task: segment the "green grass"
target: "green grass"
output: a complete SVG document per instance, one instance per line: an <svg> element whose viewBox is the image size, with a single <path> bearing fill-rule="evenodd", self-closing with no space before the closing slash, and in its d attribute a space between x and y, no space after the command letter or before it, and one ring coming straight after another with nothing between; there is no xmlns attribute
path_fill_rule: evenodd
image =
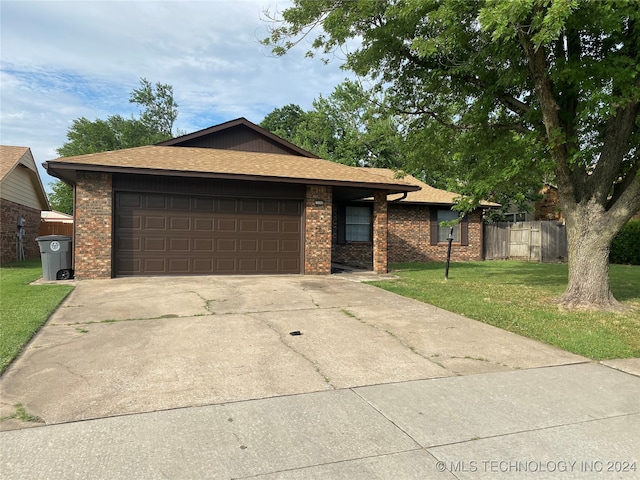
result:
<svg viewBox="0 0 640 480"><path fill-rule="evenodd" d="M62 301L74 288L69 285L28 285L42 276L41 264L39 259L0 266L0 373L4 371L14 358L19 354L23 347L41 327Z"/></svg>
<svg viewBox="0 0 640 480"><path fill-rule="evenodd" d="M443 308L515 333L553 345L563 349L595 360L640 357L640 266L610 265L611 290L617 299L634 308L625 314L615 313L559 310L555 302L567 286L567 264L541 264L509 261L459 262L451 265L448 282L444 280L444 264L438 263L393 264L392 269L401 279L393 281L373 282L378 287Z"/></svg>

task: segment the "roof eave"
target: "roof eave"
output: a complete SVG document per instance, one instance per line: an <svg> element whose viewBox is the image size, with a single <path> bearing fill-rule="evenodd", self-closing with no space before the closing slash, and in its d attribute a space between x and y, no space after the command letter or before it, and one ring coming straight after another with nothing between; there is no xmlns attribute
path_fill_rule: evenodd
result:
<svg viewBox="0 0 640 480"><path fill-rule="evenodd" d="M76 184L76 171L114 173L185 177L208 178L226 179L280 183L288 183L375 189L376 190L386 190L389 194L409 192L421 190L419 186L390 183L382 183L362 181L355 181L328 179L320 179L297 177L263 176L265 175L213 172L202 172L178 170L151 169L136 167L110 166L70 163L55 161L42 163L47 173L71 184Z"/></svg>

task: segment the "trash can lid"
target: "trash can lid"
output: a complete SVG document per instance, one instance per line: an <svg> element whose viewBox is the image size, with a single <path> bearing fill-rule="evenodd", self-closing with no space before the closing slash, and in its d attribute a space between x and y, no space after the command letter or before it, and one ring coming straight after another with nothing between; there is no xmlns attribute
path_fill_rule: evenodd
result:
<svg viewBox="0 0 640 480"><path fill-rule="evenodd" d="M68 236L58 235L47 235L43 236L40 236L35 239L37 241L71 241L72 237Z"/></svg>

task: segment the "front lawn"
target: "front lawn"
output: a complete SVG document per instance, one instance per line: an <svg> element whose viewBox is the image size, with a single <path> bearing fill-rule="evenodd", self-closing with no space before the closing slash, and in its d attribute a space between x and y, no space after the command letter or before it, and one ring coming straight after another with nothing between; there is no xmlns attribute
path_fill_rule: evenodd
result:
<svg viewBox="0 0 640 480"><path fill-rule="evenodd" d="M42 271L40 259L36 259L23 262L5 265L0 268L0 373L2 373L10 363L20 352L23 347L39 329L64 299L74 288L70 285L28 285L42 276Z"/></svg>
<svg viewBox="0 0 640 480"><path fill-rule="evenodd" d="M543 264L509 261L475 262L451 263L448 282L444 280L444 263L417 263L393 265L391 270L401 278L393 281L373 282L378 287L437 306L524 336L551 344L563 349L595 360L640 357L640 266L610 265L611 290L617 299L636 308L626 314L562 311L553 302L562 294L567 284L567 264Z"/></svg>

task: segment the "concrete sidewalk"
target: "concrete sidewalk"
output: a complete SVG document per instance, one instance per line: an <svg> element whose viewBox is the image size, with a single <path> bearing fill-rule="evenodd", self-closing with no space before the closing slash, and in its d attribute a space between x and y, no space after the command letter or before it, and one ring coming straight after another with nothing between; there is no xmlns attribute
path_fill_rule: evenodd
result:
<svg viewBox="0 0 640 480"><path fill-rule="evenodd" d="M3 479L119 479L123 478L224 479L483 479L488 478L577 479L631 479L640 476L640 378L597 364L573 365L378 385L117 417L5 432L0 433L2 445L0 462Z"/></svg>

